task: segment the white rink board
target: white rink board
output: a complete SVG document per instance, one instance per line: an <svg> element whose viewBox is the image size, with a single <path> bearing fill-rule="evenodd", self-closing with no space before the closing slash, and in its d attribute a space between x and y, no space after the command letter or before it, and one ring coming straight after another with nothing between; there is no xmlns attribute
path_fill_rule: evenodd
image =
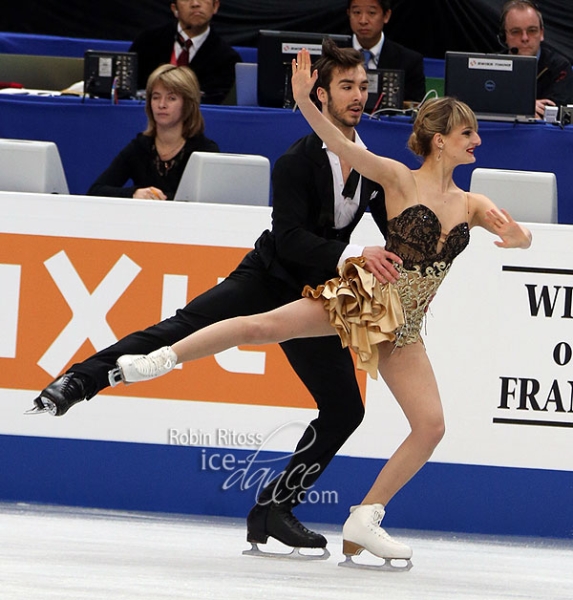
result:
<svg viewBox="0 0 573 600"><path fill-rule="evenodd" d="M573 226L532 224L534 243L529 251L497 249L489 233L473 230L470 247L458 258L432 306L427 325L426 345L437 376L445 408L448 432L431 460L450 463L573 471L573 456L570 451L573 425L573 360L570 353L573 346L573 321L571 296L573 288ZM304 426L316 413L311 409L248 405L248 398L241 403L183 402L176 400L101 395L97 400L80 405L62 419L22 415L39 390L4 386L0 391L3 418L0 424L0 434L169 444L169 429L202 431L202 446L225 446L229 441L218 439L217 432L224 428L266 440L263 449L291 451ZM269 208L204 205L2 192L0 196L0 234L25 234L33 245L35 236L237 247L249 249L262 230L270 226ZM405 420L382 382L367 380L367 417L359 430L342 449L341 455L388 458L407 432ZM11 292L0 292L1 327L8 332L22 328ZM353 236L353 242L371 246L382 239L368 215ZM0 262L0 276L17 285L18 255ZM8 344L1 346L0 365L5 369L18 358ZM536 316L532 315L542 294L547 295ZM508 388L505 400L501 397L503 384ZM150 289L149 294L161 294L161 290ZM108 418L113 406L114 420ZM520 391L529 392L520 400Z"/></svg>

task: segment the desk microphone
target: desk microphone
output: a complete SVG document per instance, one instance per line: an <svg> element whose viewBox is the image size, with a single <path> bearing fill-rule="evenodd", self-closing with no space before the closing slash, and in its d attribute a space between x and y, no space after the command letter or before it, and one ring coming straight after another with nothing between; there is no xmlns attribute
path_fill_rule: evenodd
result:
<svg viewBox="0 0 573 600"><path fill-rule="evenodd" d="M516 55L517 55L519 51L517 47L511 47L509 51L511 54Z"/></svg>

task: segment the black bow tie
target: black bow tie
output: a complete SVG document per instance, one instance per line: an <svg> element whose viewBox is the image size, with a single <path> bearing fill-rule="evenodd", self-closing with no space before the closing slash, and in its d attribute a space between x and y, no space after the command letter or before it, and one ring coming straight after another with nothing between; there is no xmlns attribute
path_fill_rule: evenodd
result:
<svg viewBox="0 0 573 600"><path fill-rule="evenodd" d="M359 173L353 169L352 169L347 179L342 192L342 196L345 198L353 198L356 192L356 191L360 177Z"/></svg>

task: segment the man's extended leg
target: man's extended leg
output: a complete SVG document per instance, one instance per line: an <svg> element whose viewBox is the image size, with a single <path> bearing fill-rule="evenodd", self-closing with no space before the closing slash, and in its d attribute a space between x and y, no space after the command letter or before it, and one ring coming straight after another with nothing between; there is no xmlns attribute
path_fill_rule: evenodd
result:
<svg viewBox="0 0 573 600"><path fill-rule="evenodd" d="M114 367L119 356L126 354L146 354L163 346L171 345L191 333L214 322L235 316L262 312L272 309L280 303L271 282L262 274L257 262L257 258L250 253L235 270L222 282L194 299L183 308L178 310L174 316L144 330L129 334L111 346L72 366L62 375L45 388L34 402L37 409L42 410L50 406L52 414L59 416L65 414L70 407L83 400L92 398L100 391L109 385L108 374Z"/></svg>

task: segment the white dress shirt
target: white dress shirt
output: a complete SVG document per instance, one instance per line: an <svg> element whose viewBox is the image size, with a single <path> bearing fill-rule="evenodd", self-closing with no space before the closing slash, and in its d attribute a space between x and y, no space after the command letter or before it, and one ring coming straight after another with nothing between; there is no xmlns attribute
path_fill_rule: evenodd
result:
<svg viewBox="0 0 573 600"><path fill-rule="evenodd" d="M360 177L356 190L352 198L344 198L342 194L345 184L339 157L328 149L323 143L323 147L326 151L332 171L334 188L334 225L335 229L342 229L351 223L358 209L360 203L361 185L361 181L362 177ZM345 260L350 257L358 257L362 255L364 247L356 244L348 244L341 256L337 266L341 267ZM355 143L361 147L366 148L364 143L355 131Z"/></svg>
<svg viewBox="0 0 573 600"><path fill-rule="evenodd" d="M179 23L177 29L179 34L184 40L191 39L192 45L189 49L189 63L191 61L197 52L208 36L210 31L210 27L208 27L206 31L199 35L191 38L184 32L180 24ZM174 46L175 54L175 59L177 60L182 51L181 45L176 41Z"/></svg>
<svg viewBox="0 0 573 600"><path fill-rule="evenodd" d="M363 49L369 51L372 55L371 59L366 66L367 69L377 69L379 57L382 49L385 37L382 30L380 41L370 49ZM353 48L359 51L363 50L355 34L352 37Z"/></svg>

